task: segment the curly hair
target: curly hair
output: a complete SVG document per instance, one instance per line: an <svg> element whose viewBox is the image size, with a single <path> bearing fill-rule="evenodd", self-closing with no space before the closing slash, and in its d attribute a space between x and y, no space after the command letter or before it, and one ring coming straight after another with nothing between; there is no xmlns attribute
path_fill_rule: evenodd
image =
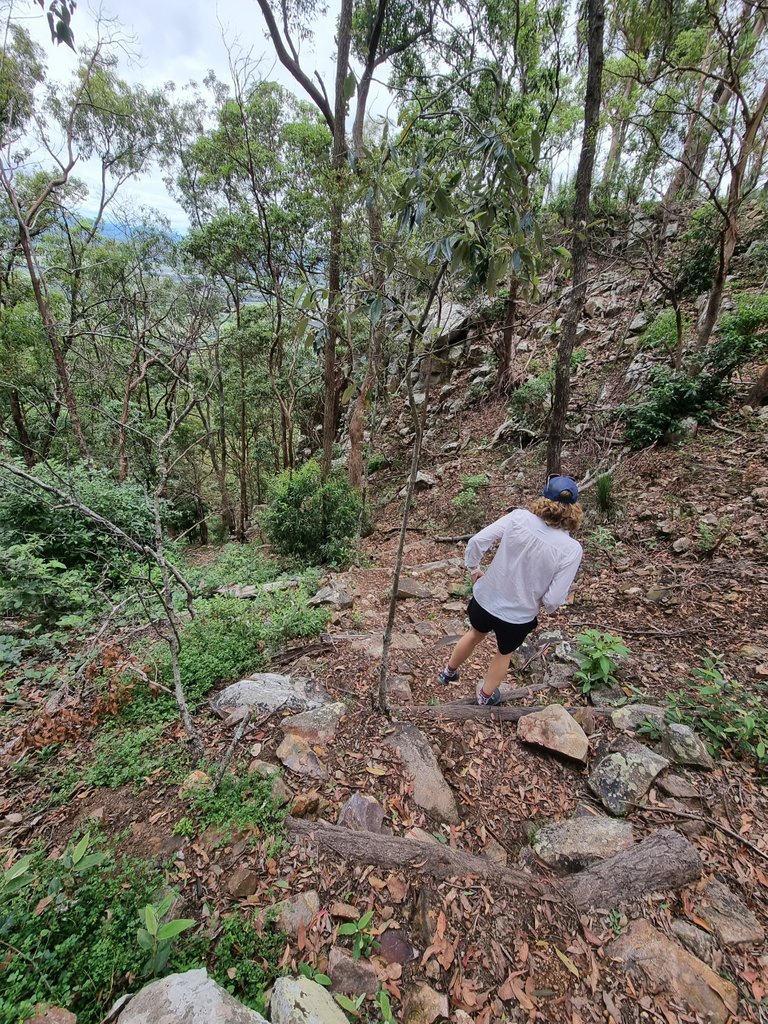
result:
<svg viewBox="0 0 768 1024"><path fill-rule="evenodd" d="M537 497L529 506L529 510L544 521L547 525L574 533L579 529L583 516L583 509L579 504L559 502L543 497Z"/></svg>

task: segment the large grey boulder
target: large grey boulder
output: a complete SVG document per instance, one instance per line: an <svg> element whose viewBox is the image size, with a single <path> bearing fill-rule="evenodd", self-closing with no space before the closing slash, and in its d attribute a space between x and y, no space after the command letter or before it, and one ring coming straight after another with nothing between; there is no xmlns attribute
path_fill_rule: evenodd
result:
<svg viewBox="0 0 768 1024"><path fill-rule="evenodd" d="M118 1024L269 1024L258 1012L244 1006L209 977L205 968L178 974L174 974L148 984L129 1001L117 1018Z"/></svg>
<svg viewBox="0 0 768 1024"><path fill-rule="evenodd" d="M459 816L454 796L440 769L431 747L425 735L413 725L400 724L386 741L387 745L398 752L407 776L412 781L414 802L420 807L439 820L451 824L458 824Z"/></svg>
<svg viewBox="0 0 768 1024"><path fill-rule="evenodd" d="M272 1024L348 1024L347 1017L329 993L318 984L305 977L281 977L275 982L270 1003L270 1013Z"/></svg>
<svg viewBox="0 0 768 1024"><path fill-rule="evenodd" d="M629 823L606 817L588 817L584 816L546 825L537 832L530 844L537 855L548 865L565 870L579 870L595 862L620 852L633 845L633 830Z"/></svg>
<svg viewBox="0 0 768 1024"><path fill-rule="evenodd" d="M214 710L223 717L245 710L258 710L266 713L284 707L286 711L301 712L315 708L330 701L329 697L318 683L310 679L294 677L272 673L254 673L256 674L230 685L215 695L211 703Z"/></svg>

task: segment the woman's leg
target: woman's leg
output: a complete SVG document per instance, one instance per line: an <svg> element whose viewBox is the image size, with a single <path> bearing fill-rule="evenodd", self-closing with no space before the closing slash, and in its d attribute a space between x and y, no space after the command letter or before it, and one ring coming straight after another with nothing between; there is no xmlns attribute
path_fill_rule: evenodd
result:
<svg viewBox="0 0 768 1024"><path fill-rule="evenodd" d="M448 668L455 672L470 656L476 648L485 638L489 634L480 632L474 628L470 628L458 642L454 648L450 656L447 664Z"/></svg>
<svg viewBox="0 0 768 1024"><path fill-rule="evenodd" d="M486 697L490 697L496 689L504 680L508 671L513 651L508 654L503 654L497 651L492 660L485 674L483 682L482 691Z"/></svg>

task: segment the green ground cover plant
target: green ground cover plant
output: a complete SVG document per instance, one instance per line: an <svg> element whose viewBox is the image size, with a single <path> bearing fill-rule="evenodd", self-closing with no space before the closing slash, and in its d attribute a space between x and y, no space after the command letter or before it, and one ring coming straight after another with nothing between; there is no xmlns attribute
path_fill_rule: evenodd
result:
<svg viewBox="0 0 768 1024"><path fill-rule="evenodd" d="M575 653L581 666L574 676L582 685L582 691L586 694L599 687L609 688L617 682L615 672L619 660L629 654L629 651L619 636L594 629L588 629L577 635Z"/></svg>

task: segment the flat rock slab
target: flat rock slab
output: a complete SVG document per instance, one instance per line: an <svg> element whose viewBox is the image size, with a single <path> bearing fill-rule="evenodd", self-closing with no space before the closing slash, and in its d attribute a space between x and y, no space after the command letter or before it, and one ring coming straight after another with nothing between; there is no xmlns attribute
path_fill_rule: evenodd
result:
<svg viewBox="0 0 768 1024"><path fill-rule="evenodd" d="M362 960L355 960L349 952L338 947L334 946L329 953L328 974L332 981L332 990L350 995L373 995L379 990L379 981L375 970L369 962Z"/></svg>
<svg viewBox="0 0 768 1024"><path fill-rule="evenodd" d="M725 885L713 879L707 883L695 904L696 913L714 932L721 945L737 947L754 944L763 944L765 940L765 932L755 916L744 903L741 898Z"/></svg>
<svg viewBox="0 0 768 1024"><path fill-rule="evenodd" d="M223 718L241 710L260 710L267 713L284 707L286 711L301 712L318 707L331 700L319 684L309 679L305 679L271 673L257 673L227 687L216 695L211 702L213 709Z"/></svg>
<svg viewBox="0 0 768 1024"><path fill-rule="evenodd" d="M700 737L687 725L676 723L669 723L664 728L660 750L662 754L670 760L678 764L692 766L712 770L715 766L714 761Z"/></svg>
<svg viewBox="0 0 768 1024"><path fill-rule="evenodd" d="M377 833L381 833L384 819L384 809L374 797L365 795L358 792L352 795L346 802L340 810L337 823L353 830Z"/></svg>
<svg viewBox="0 0 768 1024"><path fill-rule="evenodd" d="M622 963L627 972L640 979L647 990L652 994L667 992L686 1003L696 1012L705 1017L714 1024L726 1024L730 1015L736 1013L738 1005L738 992L735 986L718 975L702 961L665 936L642 918L632 922L627 931L616 939L607 949L608 955Z"/></svg>
<svg viewBox="0 0 768 1024"><path fill-rule="evenodd" d="M582 763L586 762L589 746L588 737L562 705L554 704L525 716L518 721L517 737L527 743L543 747Z"/></svg>
<svg viewBox="0 0 768 1024"><path fill-rule="evenodd" d="M639 744L635 744L631 747L610 753L595 766L589 777L589 786L600 799L607 810L616 815L626 815L645 795L658 774L670 764L667 760Z"/></svg>
<svg viewBox="0 0 768 1024"><path fill-rule="evenodd" d="M398 599L430 599L434 596L429 589L418 581L406 576L401 576L398 583L397 595Z"/></svg>
<svg viewBox="0 0 768 1024"><path fill-rule="evenodd" d="M630 704L616 709L612 712L611 719L614 727L622 730L635 731L644 721L650 721L659 728L664 727L666 712L664 708L657 706L645 704Z"/></svg>
<svg viewBox="0 0 768 1024"><path fill-rule="evenodd" d="M681 799L701 799L701 795L699 791L685 779L678 775L666 773L657 779L656 784L663 793L671 797Z"/></svg>
<svg viewBox="0 0 768 1024"><path fill-rule="evenodd" d="M338 611L344 610L352 607L354 601L353 597L345 587L331 584L322 588L306 603L310 606L319 606L325 604L330 605Z"/></svg>
<svg viewBox="0 0 768 1024"><path fill-rule="evenodd" d="M320 780L324 780L328 778L327 770L309 744L302 738L289 733L284 738L276 751L277 756L286 768L299 775Z"/></svg>
<svg viewBox="0 0 768 1024"><path fill-rule="evenodd" d="M316 890L310 890L298 894L274 907L277 912L276 923L279 930L291 937L296 937L300 927L308 928L320 909L319 895Z"/></svg>
<svg viewBox="0 0 768 1024"><path fill-rule="evenodd" d="M400 703L410 703L413 699L409 676L401 675L395 675L388 678L386 685L387 687L387 694L390 699Z"/></svg>
<svg viewBox="0 0 768 1024"><path fill-rule="evenodd" d="M672 933L690 953L712 966L717 950L716 942L712 935L685 919L678 918L673 920L670 927Z"/></svg>
<svg viewBox="0 0 768 1024"><path fill-rule="evenodd" d="M425 735L412 724L400 724L386 742L388 746L398 751L406 774L412 782L414 800L417 805L439 820L451 824L458 824L459 816L454 796L440 769L431 747Z"/></svg>
<svg viewBox="0 0 768 1024"><path fill-rule="evenodd" d="M178 974L174 974L149 984L133 997L117 1018L118 1024L161 1024L166 1021L175 1024L267 1024L265 1018L255 1011L244 1006L209 977L205 968Z"/></svg>
<svg viewBox="0 0 768 1024"><path fill-rule="evenodd" d="M374 660L380 659L383 652L383 638L380 634L355 640L351 645L353 650L361 651ZM420 638L412 633L393 633L391 640L391 650L398 651L422 651L424 646Z"/></svg>
<svg viewBox="0 0 768 1024"><path fill-rule="evenodd" d="M348 1019L331 995L321 986L307 978L301 977L282 977L275 980L270 1003L270 1015L272 1024L348 1024Z"/></svg>
<svg viewBox="0 0 768 1024"><path fill-rule="evenodd" d="M325 746L334 739L340 723L346 712L346 705L342 702L335 702L283 719L281 726L284 733L298 736L311 744L318 744Z"/></svg>
<svg viewBox="0 0 768 1024"><path fill-rule="evenodd" d="M588 816L547 824L537 832L531 844L537 855L550 866L570 871L581 869L632 846L634 841L633 830L629 823L611 818Z"/></svg>

